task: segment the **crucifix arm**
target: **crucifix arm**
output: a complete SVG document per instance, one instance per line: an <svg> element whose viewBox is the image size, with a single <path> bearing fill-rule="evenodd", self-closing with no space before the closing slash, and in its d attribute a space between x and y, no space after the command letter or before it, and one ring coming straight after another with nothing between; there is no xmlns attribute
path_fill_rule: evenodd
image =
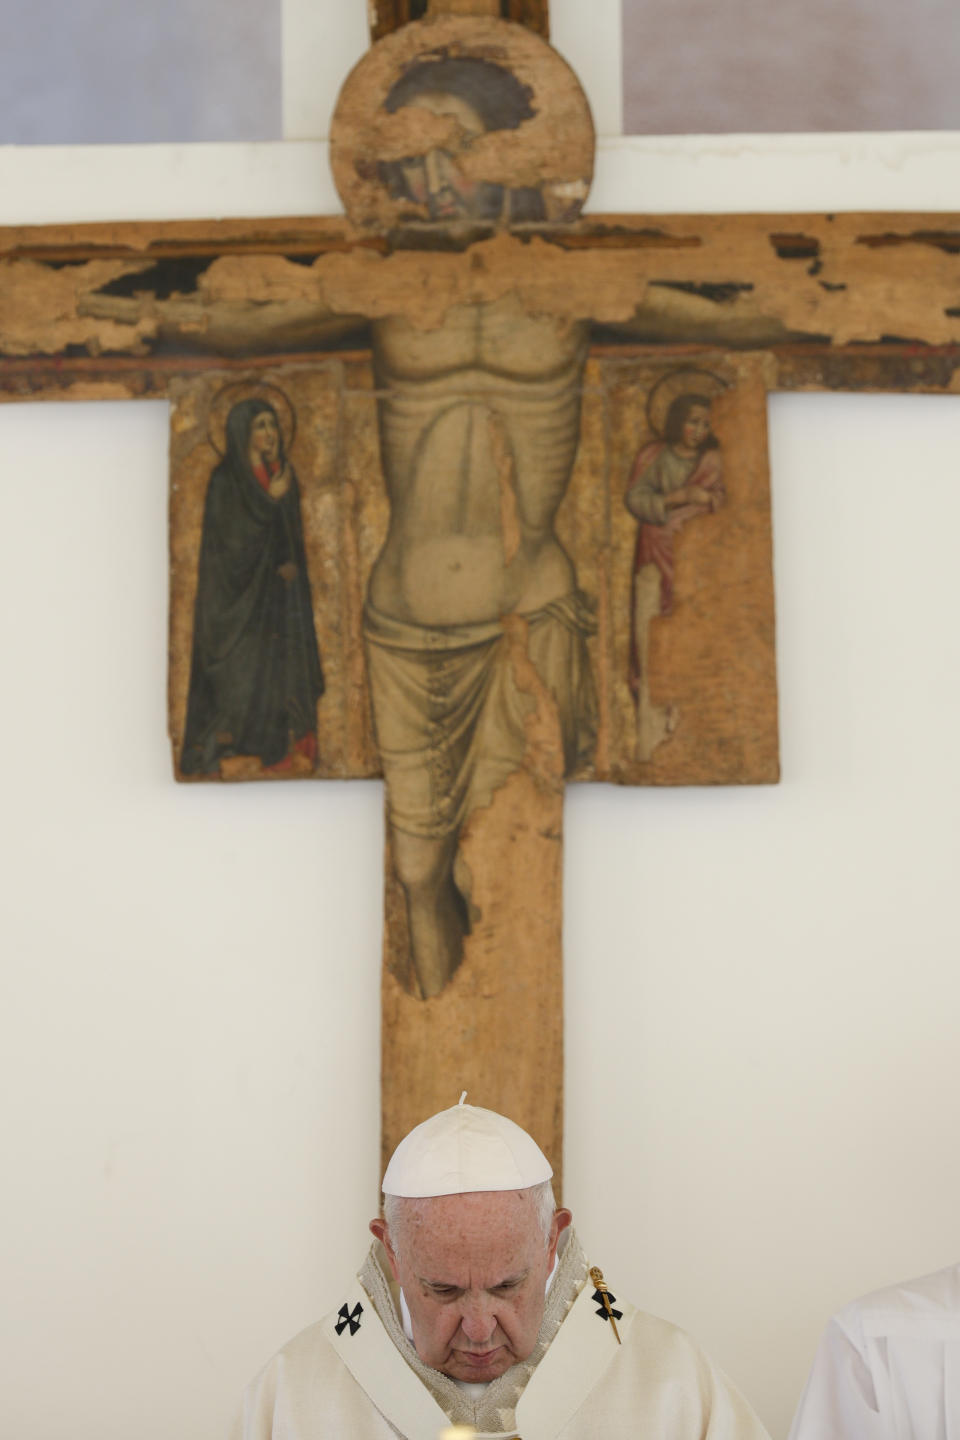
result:
<svg viewBox="0 0 960 1440"><path fill-rule="evenodd" d="M805 339L805 335L788 329L779 317L762 313L748 297L723 294L719 299L709 292L725 288L691 282L688 290L679 284L674 288L667 282L651 292L628 319L602 322L594 327L595 343L635 343L645 345L716 345L723 348L764 349Z"/></svg>
<svg viewBox="0 0 960 1440"><path fill-rule="evenodd" d="M102 364L104 356L127 357L127 363L193 354L232 357L314 352L335 346L366 324L358 293L333 296L313 270L318 259L377 248L377 242L353 238L343 221L321 221L277 221L173 222L149 227L140 223L52 227L16 227L0 232L0 354L9 362L57 357L81 366L85 356Z"/></svg>
<svg viewBox="0 0 960 1440"><path fill-rule="evenodd" d="M333 313L323 302L300 299L265 301L250 299L225 300L211 304L202 296L173 296L162 301L148 295L124 296L93 294L78 305L79 317L109 324L115 333L138 337L148 332L152 348L161 353L191 352L230 357L289 353L304 354L331 348L347 338L365 332L366 320L362 315Z"/></svg>

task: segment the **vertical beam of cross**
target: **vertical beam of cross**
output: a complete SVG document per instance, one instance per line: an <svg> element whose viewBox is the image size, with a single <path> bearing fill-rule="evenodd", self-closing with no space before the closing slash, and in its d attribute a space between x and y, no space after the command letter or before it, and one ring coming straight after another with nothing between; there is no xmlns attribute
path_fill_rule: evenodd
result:
<svg viewBox="0 0 960 1440"><path fill-rule="evenodd" d="M549 0L373 0L371 11L371 37L375 42L405 24L424 18L429 14L461 14L487 16L509 20L526 26L545 38L549 38Z"/></svg>

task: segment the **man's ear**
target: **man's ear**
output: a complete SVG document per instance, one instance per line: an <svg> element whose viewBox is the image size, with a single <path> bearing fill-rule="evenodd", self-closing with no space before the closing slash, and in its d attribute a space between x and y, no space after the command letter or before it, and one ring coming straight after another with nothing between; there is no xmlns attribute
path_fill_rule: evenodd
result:
<svg viewBox="0 0 960 1440"><path fill-rule="evenodd" d="M569 1209L559 1208L554 1212L552 1221L548 1249L548 1259L551 1266L555 1257L559 1236L572 1222L572 1215Z"/></svg>
<svg viewBox="0 0 960 1440"><path fill-rule="evenodd" d="M369 1225L370 1231L383 1246L385 1251L395 1280L399 1281L399 1277L396 1256L391 1243L387 1223L383 1218L378 1217L372 1220Z"/></svg>

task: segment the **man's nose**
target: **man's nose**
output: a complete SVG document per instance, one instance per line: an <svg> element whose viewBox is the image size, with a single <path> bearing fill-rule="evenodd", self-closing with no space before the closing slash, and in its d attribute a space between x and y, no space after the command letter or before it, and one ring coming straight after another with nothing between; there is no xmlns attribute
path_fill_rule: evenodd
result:
<svg viewBox="0 0 960 1440"><path fill-rule="evenodd" d="M429 150L424 159L424 170L428 193L437 194L445 187L450 184L453 167L450 158L445 151L437 149Z"/></svg>
<svg viewBox="0 0 960 1440"><path fill-rule="evenodd" d="M488 1341L492 1336L496 1327L496 1320L492 1305L488 1302L481 1300L464 1305L462 1313L461 1327L466 1337L475 1344Z"/></svg>

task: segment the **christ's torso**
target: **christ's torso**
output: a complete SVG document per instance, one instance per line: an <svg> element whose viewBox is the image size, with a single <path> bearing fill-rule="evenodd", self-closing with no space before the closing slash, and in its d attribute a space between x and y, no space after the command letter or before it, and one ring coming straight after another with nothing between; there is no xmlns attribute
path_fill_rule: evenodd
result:
<svg viewBox="0 0 960 1440"><path fill-rule="evenodd" d="M425 331L396 316L375 323L374 342L382 462L391 508L388 536L370 578L369 600L376 609L394 618L420 625L463 624L491 620L508 613L530 613L575 589L573 565L554 533L555 515L568 485L578 443L581 381L587 346L586 324L526 315L510 298L499 302L450 308L440 328Z"/></svg>

